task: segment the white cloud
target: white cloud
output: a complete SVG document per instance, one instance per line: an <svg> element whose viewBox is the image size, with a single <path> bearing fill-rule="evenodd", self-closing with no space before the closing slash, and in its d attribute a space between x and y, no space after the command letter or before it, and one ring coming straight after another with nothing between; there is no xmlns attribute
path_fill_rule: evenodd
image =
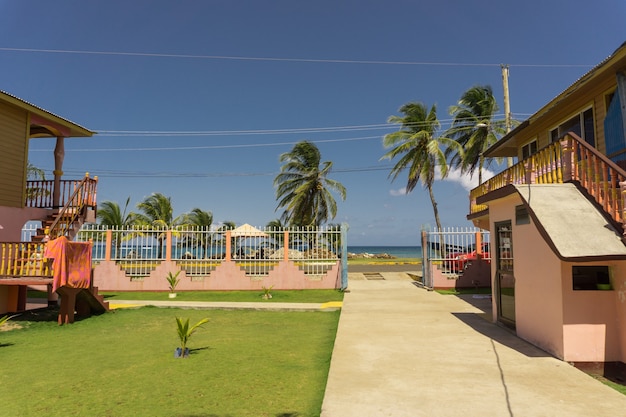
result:
<svg viewBox="0 0 626 417"><path fill-rule="evenodd" d="M476 171L472 177L469 173L462 173L460 169L455 168L451 168L448 173L448 176L443 180L445 181L454 182L459 184L468 191L469 191L478 186L478 174ZM483 168L482 176L484 181L494 176L496 174L494 172ZM437 179L442 179L439 171L437 168Z"/></svg>
<svg viewBox="0 0 626 417"><path fill-rule="evenodd" d="M392 189L389 192L390 195L395 197L396 196L403 196L407 194L406 187L401 187L403 188L395 189L396 190Z"/></svg>

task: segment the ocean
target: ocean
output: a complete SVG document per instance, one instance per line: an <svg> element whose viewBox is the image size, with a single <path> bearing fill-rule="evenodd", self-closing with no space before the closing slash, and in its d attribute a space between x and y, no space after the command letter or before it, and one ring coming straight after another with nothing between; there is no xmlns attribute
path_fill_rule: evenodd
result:
<svg viewBox="0 0 626 417"><path fill-rule="evenodd" d="M360 253L377 254L385 253L400 258L422 258L422 250L421 246L352 246L348 245L347 250L349 253L362 254Z"/></svg>

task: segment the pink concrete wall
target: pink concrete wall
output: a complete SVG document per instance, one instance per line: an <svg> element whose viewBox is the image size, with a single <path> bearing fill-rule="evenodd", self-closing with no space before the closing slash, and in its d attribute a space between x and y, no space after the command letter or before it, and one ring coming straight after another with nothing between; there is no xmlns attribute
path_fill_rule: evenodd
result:
<svg viewBox="0 0 626 417"><path fill-rule="evenodd" d="M575 263L563 263L564 324L563 334L565 347L564 360L576 362L592 362L621 361L625 359L620 353L624 331L618 327L616 291L574 291L572 279L572 265L582 265ZM620 262L600 262L586 263L583 265L607 265L614 276L616 271L623 268L623 260L620 268Z"/></svg>
<svg viewBox="0 0 626 417"><path fill-rule="evenodd" d="M184 270L178 275L180 282L176 288L176 292L195 290L259 290L263 287L274 286L274 290L285 289L337 289L341 287L341 261L337 263L321 277L309 277L291 261L282 261L266 276L260 277L248 276L232 261L223 261L210 275L201 280L192 280L186 274ZM176 273L179 269L174 261L164 261L143 280L132 281L119 266L112 261L103 261L94 268L94 286L98 287L100 291L169 291L169 287L166 277L169 272Z"/></svg>
<svg viewBox="0 0 626 417"><path fill-rule="evenodd" d="M433 288L438 289L471 288L478 287L486 288L490 287L491 283L490 263L484 260L475 260L461 274L444 274L439 265L435 263L431 264L431 276L433 280Z"/></svg>
<svg viewBox="0 0 626 417"><path fill-rule="evenodd" d="M47 209L33 208L22 208L0 207L0 241L7 242L17 242L21 241L21 234L23 226L30 220L44 220L52 211Z"/></svg>
<svg viewBox="0 0 626 417"><path fill-rule="evenodd" d="M489 204L491 241L495 245L495 223L510 220L512 225L514 264L516 332L522 338L565 361L584 362L626 361L626 261L617 261L574 263L560 260L545 241L534 224L515 225L515 206L523 203L518 195L514 195L493 202ZM572 265L606 265L610 267L613 291L573 291ZM496 296L494 292L494 321L496 313ZM492 267L492 277L496 272L495 258ZM494 256L496 250L495 246L492 250Z"/></svg>
<svg viewBox="0 0 626 417"><path fill-rule="evenodd" d="M615 302L617 334L619 346L619 360L626 363L626 266L623 261L615 265L611 279L612 286L614 290L614 296Z"/></svg>
<svg viewBox="0 0 626 417"><path fill-rule="evenodd" d="M512 243L514 260L516 332L520 337L562 359L563 355L563 343L562 326L563 320L561 287L561 262L553 253L541 236L533 223L521 225L515 225L515 206L522 204L521 198L516 195L492 202L489 207L492 236L492 275L495 279L496 269L495 261L496 249L495 222L510 221L512 226ZM497 313L496 304L497 294L493 293L494 321Z"/></svg>

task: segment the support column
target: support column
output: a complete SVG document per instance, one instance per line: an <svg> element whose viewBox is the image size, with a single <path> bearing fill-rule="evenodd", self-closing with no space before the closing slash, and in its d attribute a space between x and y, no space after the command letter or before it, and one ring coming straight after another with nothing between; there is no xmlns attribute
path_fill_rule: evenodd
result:
<svg viewBox="0 0 626 417"><path fill-rule="evenodd" d="M60 184L61 178L63 174L62 167L63 169L64 153L64 137L59 136L57 139L55 148L54 152L54 156L55 168L53 172L54 176L53 201L53 208L57 208L61 207L60 202Z"/></svg>

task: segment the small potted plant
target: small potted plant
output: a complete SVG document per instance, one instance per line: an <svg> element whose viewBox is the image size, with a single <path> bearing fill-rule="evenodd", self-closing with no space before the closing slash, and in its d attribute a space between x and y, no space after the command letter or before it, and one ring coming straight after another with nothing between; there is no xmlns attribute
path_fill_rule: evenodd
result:
<svg viewBox="0 0 626 417"><path fill-rule="evenodd" d="M204 318L194 325L189 328L189 317L184 322L182 318L176 317L177 326L177 330L180 343L180 347L176 348L174 356L177 358L185 358L189 356L189 349L187 348L187 344L189 340L195 331L204 324L210 320L208 318Z"/></svg>
<svg viewBox="0 0 626 417"><path fill-rule="evenodd" d="M168 294L169 298L175 298L177 294L175 292L176 287L180 281L180 279L178 279L178 275L179 275L181 271L180 270L174 274L170 272L169 272L166 278L169 284L170 293Z"/></svg>
<svg viewBox="0 0 626 417"><path fill-rule="evenodd" d="M271 299L272 297L271 290L273 287L273 285L269 287L262 286L263 291L262 298L265 299Z"/></svg>

